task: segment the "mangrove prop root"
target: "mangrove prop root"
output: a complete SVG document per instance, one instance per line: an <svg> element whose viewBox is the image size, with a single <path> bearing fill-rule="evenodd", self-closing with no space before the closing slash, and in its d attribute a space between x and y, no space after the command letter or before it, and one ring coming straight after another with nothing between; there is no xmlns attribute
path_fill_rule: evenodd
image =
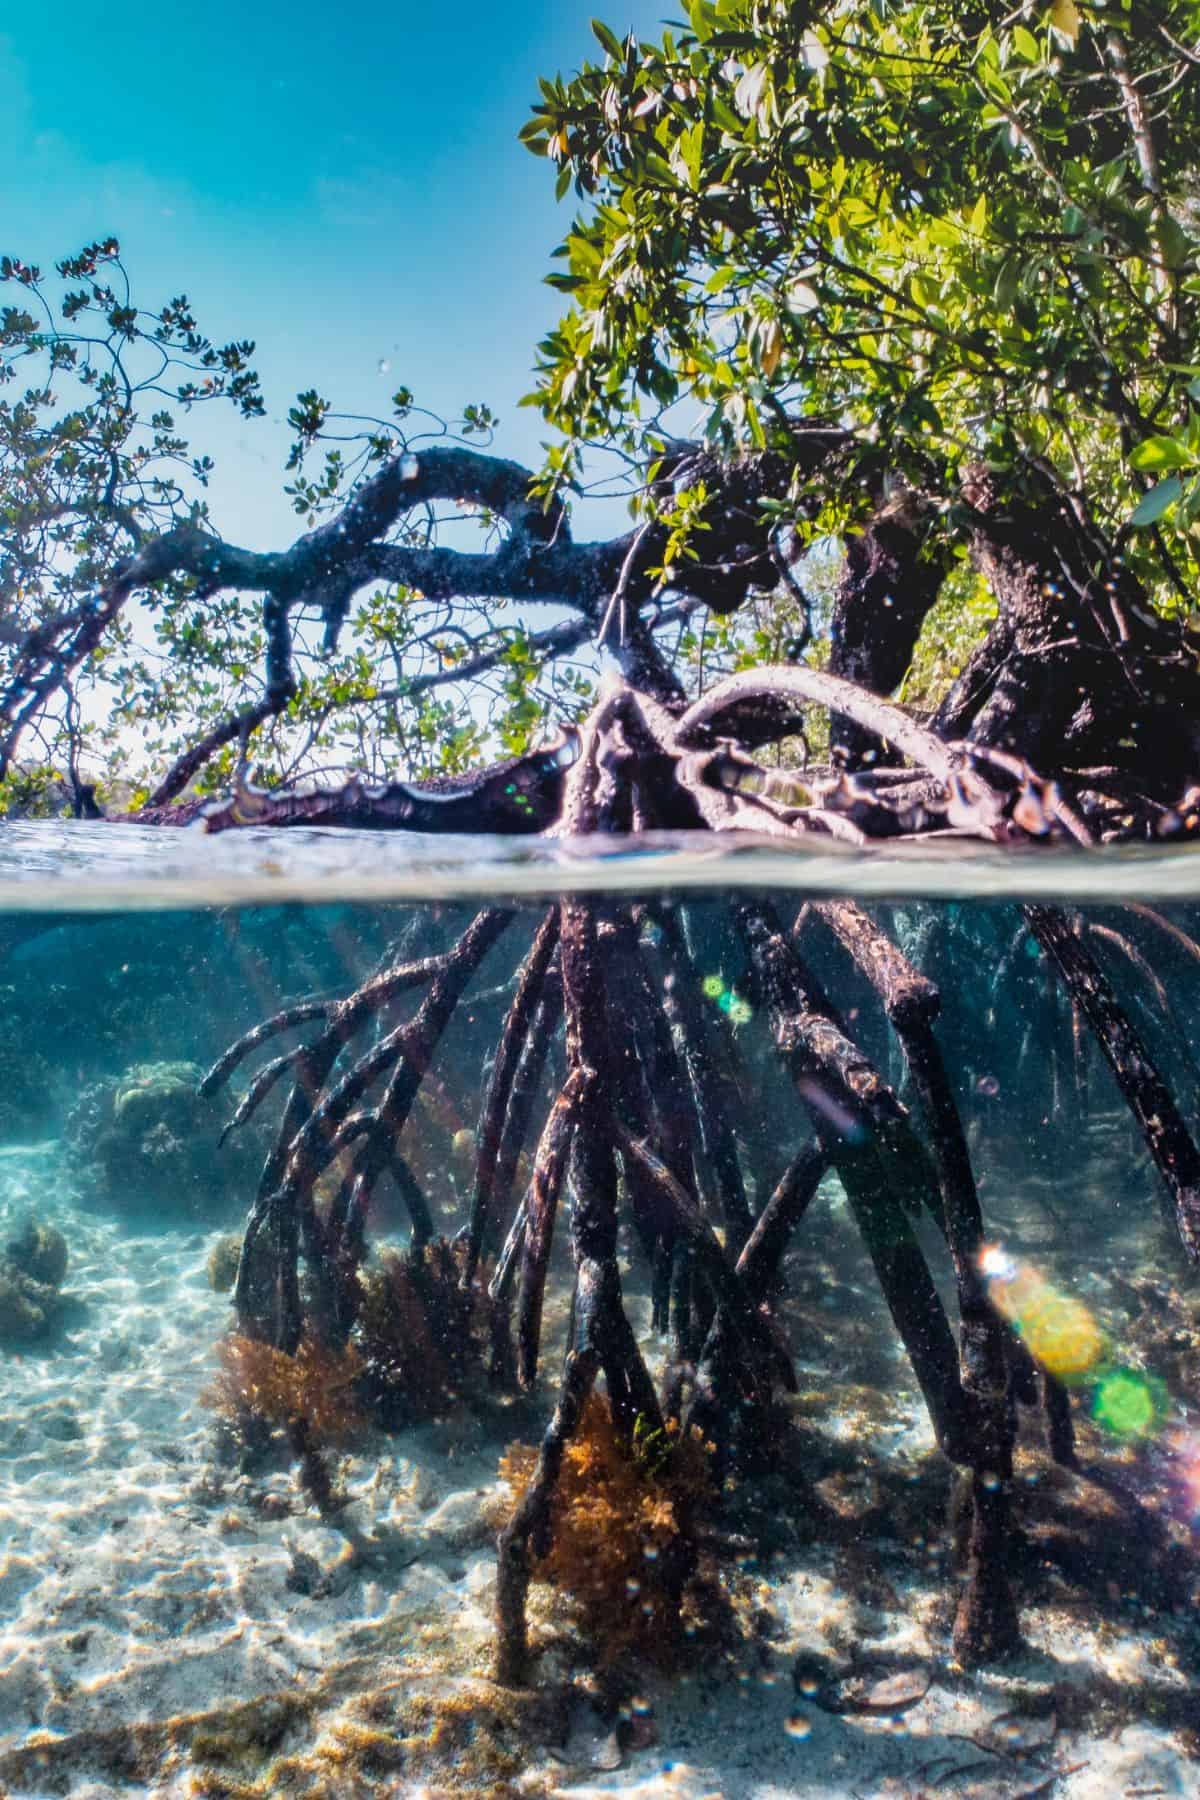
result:
<svg viewBox="0 0 1200 1800"><path fill-rule="evenodd" d="M812 1116L813 1128L837 1169L882 1290L922 1390L940 1446L953 1460L969 1463L975 1418L959 1377L957 1351L942 1303L898 1195L914 1171L914 1161L897 1139L898 1104L855 1045L850 1043L829 1015L810 1002L812 989L770 910L749 902L736 905L735 912L769 1009L776 1045Z"/></svg>
<svg viewBox="0 0 1200 1800"><path fill-rule="evenodd" d="M875 990L898 1037L925 1115L941 1196L941 1218L955 1268L960 1321L960 1354L964 1393L976 1404L971 1453L974 1506L987 1495L986 1516L975 1520L975 1549L968 1561L968 1585L979 1589L959 1607L956 1646L964 1660L975 1659L977 1644L1016 1649L1015 1613L1005 1573L1008 1541L1007 1512L1016 1424L1007 1393L1007 1365L1003 1322L989 1303L980 1263L983 1240L983 1221L965 1134L933 1026L941 1001L936 987L914 968L874 921L853 902L815 903L813 911L831 930Z"/></svg>
<svg viewBox="0 0 1200 1800"><path fill-rule="evenodd" d="M548 969L558 945L559 919L556 907L546 913L520 972L517 989L502 1030L484 1103L478 1132L476 1172L470 1219L465 1284L474 1280L490 1209L495 1202L494 1188L513 1088L523 1053L541 1001Z"/></svg>
<svg viewBox="0 0 1200 1800"><path fill-rule="evenodd" d="M1042 1371L1040 1376L1042 1404L1047 1424L1048 1447L1053 1460L1064 1468L1075 1469L1078 1465L1069 1393L1065 1386L1048 1371Z"/></svg>
<svg viewBox="0 0 1200 1800"><path fill-rule="evenodd" d="M1071 998L1079 1004L1130 1108L1170 1196L1172 1218L1185 1251L1192 1263L1200 1263L1200 1153L1154 1060L1091 953L1071 927L1069 919L1060 909L1029 903L1023 909L1031 931L1057 971Z"/></svg>
<svg viewBox="0 0 1200 1800"><path fill-rule="evenodd" d="M715 1031L700 1002L700 978L691 961L679 922L669 911L660 910L648 915L656 926L659 954L666 966L661 985L661 1010L685 1069L691 1094L690 1112L719 1198L724 1221L727 1248L736 1257L753 1227L732 1122L741 1110L736 1100L734 1086L723 1065Z"/></svg>
<svg viewBox="0 0 1200 1800"><path fill-rule="evenodd" d="M1020 1624L1007 1573L1009 1514L1007 1485L992 1473L974 1469L971 1476L972 1514L968 1545L966 1578L955 1618L953 1640L957 1655L966 1667L1001 1660L1013 1655L1021 1645Z"/></svg>
<svg viewBox="0 0 1200 1800"><path fill-rule="evenodd" d="M497 1540L498 1559L496 1601L497 1632L495 1678L503 1686L521 1686L527 1678L529 1658L526 1603L531 1571L531 1544L535 1554L549 1545L551 1503L566 1446L578 1427L583 1408L599 1370L599 1360L594 1352L568 1354L559 1400L541 1445L538 1461L530 1486Z"/></svg>
<svg viewBox="0 0 1200 1800"><path fill-rule="evenodd" d="M270 1039L300 1025L317 1019L328 1020L328 1002L311 1000L283 1009L245 1034L224 1053L202 1079L199 1085L199 1093L206 1098L218 1091L241 1062Z"/></svg>
<svg viewBox="0 0 1200 1800"><path fill-rule="evenodd" d="M778 1274L783 1257L793 1232L804 1216L830 1163L828 1152L817 1143L809 1143L792 1159L760 1214L738 1260L737 1271L752 1301L761 1303Z"/></svg>
<svg viewBox="0 0 1200 1800"><path fill-rule="evenodd" d="M498 1544L497 1674L522 1681L529 1669L525 1609L531 1567L547 1550L561 1461L595 1381L603 1375L617 1437L629 1445L664 1414L624 1308L617 1251L619 1209L624 1208L650 1265L655 1323L676 1339L663 1395L715 1440L718 1467L752 1441L776 1388L795 1381L769 1307L787 1249L827 1168L835 1168L945 1453L970 1471L972 1526L954 1645L965 1662L1007 1654L1020 1640L1006 1563L1016 1402L1041 1403L1056 1459L1074 1459L1069 1398L990 1308L979 1262L984 1228L964 1131L935 1030L939 993L866 913L846 902L811 902L803 928L827 927L876 994L908 1064L916 1114L900 1103L767 905L738 900L728 910L744 944L752 993L810 1120L814 1139L796 1155L755 1220L741 1166L756 1133L737 1088L734 1035L707 1007L681 915L667 906L566 896L545 909L514 981L495 993L510 996L481 1106L468 1220L455 1280L469 1280L489 1239L511 1225L490 1289L494 1364L529 1388L536 1381L553 1232L564 1187L570 1190L571 1310L563 1380L532 1478ZM488 909L441 955L387 963L343 1002L301 1002L242 1038L205 1079L217 1087L243 1059L284 1031L316 1022L314 1038L260 1068L237 1112L246 1118L286 1073L293 1082L248 1221L236 1292L242 1329L287 1351L303 1335L336 1346L353 1324L373 1184L390 1167L406 1200L417 1247L432 1234L428 1205L407 1164L404 1131L447 1026L509 915ZM878 811L900 829L919 806L993 836L1012 835L1033 775L940 742L898 710L816 671L780 681L734 676L682 720L630 689L607 691L579 736L579 753L563 776L559 833L765 823L778 834L827 813L859 828ZM1170 1185L1184 1238L1200 1241L1200 1159L1153 1065L1078 933L1052 909L1028 907L1025 925L1052 954L1076 1011L1098 1036ZM711 739L714 724L761 709L762 731L774 730L797 702L831 700L917 761L920 769L826 784L808 806L780 786L754 790L755 767ZM922 1211L939 1224L955 1267L959 1342L913 1228ZM523 1148L537 1135L531 1180L510 1225L508 1214ZM385 1009L410 989L424 990L411 1018L395 1025ZM1041 813L1050 832L1078 824L1046 801ZM323 1215L315 1187L332 1169L337 1191ZM511 1370L515 1292L517 1365ZM378 1040L354 1046L367 1025Z"/></svg>
<svg viewBox="0 0 1200 1800"><path fill-rule="evenodd" d="M303 1322L299 1298L298 1257L301 1240L328 1319L344 1314L336 1293L334 1272L326 1253L325 1233L313 1204L313 1188L330 1157L335 1134L373 1082L392 1070L373 1128L355 1151L353 1177L362 1177L369 1188L390 1154L391 1143L408 1113L435 1046L476 968L509 924L513 914L490 908L478 914L450 953L428 962L437 968L424 999L412 1021L395 1029L312 1107L302 1091L315 1076L318 1087L333 1067L356 995L308 1057L301 1060L305 1080L293 1092L283 1130L302 1119L293 1136L272 1155L247 1228L248 1238L268 1217L273 1221L277 1244L274 1316L267 1321L256 1318L241 1323L255 1335L265 1335L264 1325L279 1348L290 1349L299 1341ZM262 1189L281 1161L285 1163L277 1189L264 1195ZM236 1297L241 1305L241 1269Z"/></svg>
<svg viewBox="0 0 1200 1800"><path fill-rule="evenodd" d="M575 1070L553 1106L539 1145L525 1210L517 1338L518 1352L517 1375L522 1387L531 1387L536 1377L544 1293L558 1200L588 1078L581 1070Z"/></svg>

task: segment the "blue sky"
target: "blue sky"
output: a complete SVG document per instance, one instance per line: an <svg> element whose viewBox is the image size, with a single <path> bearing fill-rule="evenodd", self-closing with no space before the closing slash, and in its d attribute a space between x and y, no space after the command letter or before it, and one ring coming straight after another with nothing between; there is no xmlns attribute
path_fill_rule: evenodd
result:
<svg viewBox="0 0 1200 1800"><path fill-rule="evenodd" d="M668 0L521 1L519 5L313 5L310 0L213 0L100 14L93 0L15 9L0 42L0 249L46 266L94 236L117 234L143 305L186 290L211 337L254 337L272 420L280 420L297 388L313 385L345 409L379 410L401 382L429 407L451 415L469 401L487 401L502 415L496 450L536 462L541 428L536 415L515 405L527 388L534 344L556 314L557 298L541 281L570 215L570 202L554 205L552 171L515 142L541 75L570 70L599 51L587 25L590 13L648 36L679 10ZM299 529L279 491L285 427L193 414L194 444L219 458L213 519L230 537L256 547L278 547Z"/></svg>

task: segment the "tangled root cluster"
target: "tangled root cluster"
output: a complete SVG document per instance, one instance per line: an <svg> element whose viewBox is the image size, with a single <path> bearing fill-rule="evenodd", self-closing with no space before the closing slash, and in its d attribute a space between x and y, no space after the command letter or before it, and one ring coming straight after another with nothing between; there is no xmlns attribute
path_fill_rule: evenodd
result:
<svg viewBox="0 0 1200 1800"><path fill-rule="evenodd" d="M593 1390L585 1404L578 1431L567 1446L551 1510L551 1540L547 1553L535 1561L534 1574L571 1598L578 1609L583 1634L602 1664L610 1664L630 1653L669 1663L700 1627L712 1630L715 1569L696 1541L696 1512L712 1499L711 1449L695 1430L683 1431L673 1420L660 1430L637 1431L633 1456L617 1436L608 1400ZM500 1462L500 1473L519 1503L533 1479L539 1453L528 1446L512 1444Z"/></svg>

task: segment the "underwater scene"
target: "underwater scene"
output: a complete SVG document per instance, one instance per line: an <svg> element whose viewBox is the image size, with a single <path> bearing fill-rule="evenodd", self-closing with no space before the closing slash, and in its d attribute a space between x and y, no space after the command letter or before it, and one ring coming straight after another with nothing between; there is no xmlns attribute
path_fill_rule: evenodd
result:
<svg viewBox="0 0 1200 1800"><path fill-rule="evenodd" d="M181 835L143 872L135 827L102 867L85 827L11 827L0 892L0 1795L18 1797L445 1796L1053 1796L1057 1798L1200 1794L1200 1287L1187 1253L1200 1241L1200 906L1178 855L1165 886L1148 864L1111 862L1089 900L1071 860L937 865L854 858L658 852L570 858L505 846L402 856L363 834L300 834L264 851L239 889L232 851Z"/></svg>

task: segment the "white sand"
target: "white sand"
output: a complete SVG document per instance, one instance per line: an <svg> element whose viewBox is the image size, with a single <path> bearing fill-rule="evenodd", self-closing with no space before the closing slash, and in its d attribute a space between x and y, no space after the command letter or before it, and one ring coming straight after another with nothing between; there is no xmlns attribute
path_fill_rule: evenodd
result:
<svg viewBox="0 0 1200 1800"><path fill-rule="evenodd" d="M442 1762L368 1773L341 1759L371 1708L415 1707L421 1696L475 1695L483 1711L503 1700L477 1680L488 1671L494 1570L487 1506L497 1499L496 1442L465 1416L366 1446L345 1468L354 1503L337 1530L304 1509L286 1469L251 1477L212 1469L212 1415L200 1402L229 1303L210 1291L204 1265L217 1231L133 1235L120 1220L78 1209L65 1189L56 1145L0 1154L0 1242L28 1208L66 1232L72 1257L65 1287L80 1305L51 1347L0 1358L0 1795L188 1800L200 1793L438 1794L486 1790L453 1740ZM618 1769L610 1727L577 1702L565 1746L532 1718L523 1772L499 1793L783 1800L801 1796L1054 1795L1060 1800L1200 1793L1200 1770L1169 1723L1139 1717L1051 1723L992 1726L1022 1695L1087 1693L1099 1674L1134 1693L1140 1680L1182 1697L1199 1660L1195 1612L1164 1620L1132 1612L1118 1631L1047 1606L1026 1614L1029 1656L1000 1673L968 1679L950 1665L937 1607L952 1580L936 1556L924 1582L894 1567L896 1606L849 1595L829 1550L815 1545L776 1557L755 1579L769 1624L716 1673L702 1657L676 1681L647 1678L635 1724L645 1747L623 1751ZM897 1653L916 1659L933 1678L925 1699L896 1717L830 1714L795 1689L796 1655L850 1644L886 1672ZM185 1731L173 1749L133 1729L263 1696L295 1695L303 1704L284 1714L274 1751L303 1758L284 1779L253 1749L212 1761ZM928 1427L901 1381L879 1446L919 1463L928 1453ZM534 1619L562 1618L541 1594Z"/></svg>

